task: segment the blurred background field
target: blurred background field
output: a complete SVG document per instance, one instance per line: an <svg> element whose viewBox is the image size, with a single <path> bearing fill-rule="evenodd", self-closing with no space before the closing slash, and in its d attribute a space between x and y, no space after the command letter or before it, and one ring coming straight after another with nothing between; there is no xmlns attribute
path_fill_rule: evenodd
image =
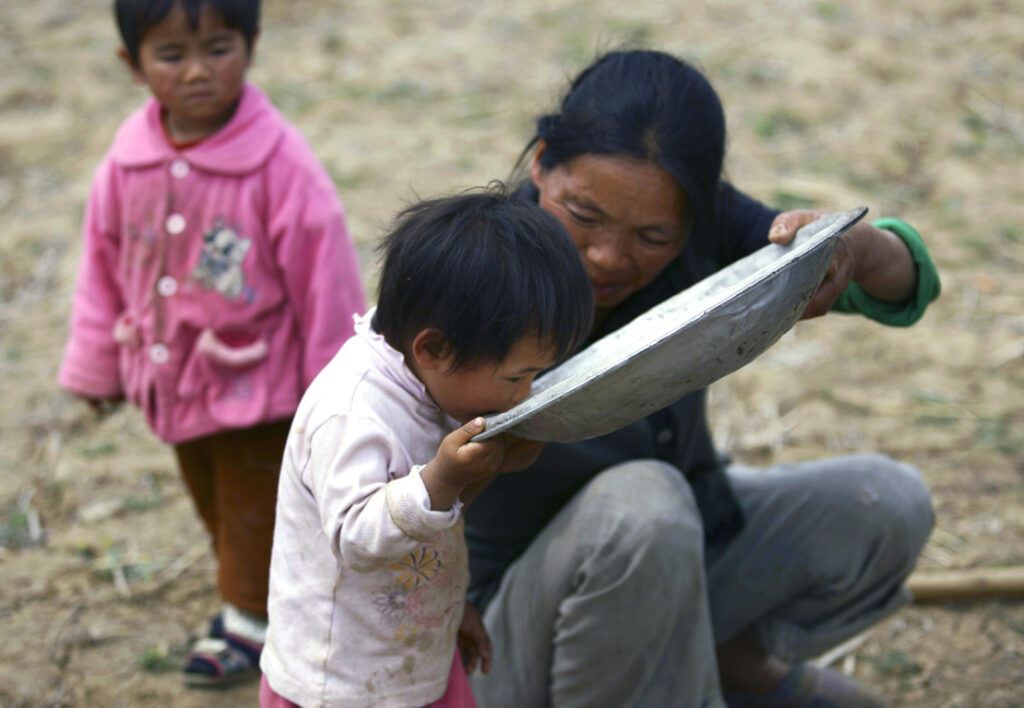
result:
<svg viewBox="0 0 1024 708"><path fill-rule="evenodd" d="M719 443L744 461L758 463L878 450L920 467L933 489L938 525L920 564L926 570L1024 565L1024 52L1023 0L906 0L711 2L521 0L515 4L458 0L265 0L264 30L251 76L306 135L338 184L372 295L375 242L395 211L410 200L506 178L531 133L532 119L553 108L568 79L602 50L626 44L667 49L701 65L723 97L730 130L727 176L742 189L771 205L842 209L868 204L872 216L900 215L919 227L939 264L945 292L917 327L899 332L840 315L802 323L758 361L712 388L713 423ZM0 330L0 706L253 706L255 686L214 694L185 691L176 672L190 640L214 611L213 560L167 450L152 436L135 410L121 409L101 419L55 388L80 240L80 221L90 177L119 123L146 97L113 56L117 41L108 0L39 0L0 4ZM838 663L885 692L897 707L1024 706L1024 603L1007 599L914 606L873 630Z"/></svg>

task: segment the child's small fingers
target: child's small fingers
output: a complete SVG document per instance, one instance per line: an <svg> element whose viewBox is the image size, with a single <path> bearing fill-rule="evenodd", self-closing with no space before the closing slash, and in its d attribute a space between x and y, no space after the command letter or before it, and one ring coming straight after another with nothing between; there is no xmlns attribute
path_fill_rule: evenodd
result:
<svg viewBox="0 0 1024 708"><path fill-rule="evenodd" d="M489 636L484 628L480 626L480 636L477 641L476 649L480 659L481 671L484 675L490 671L492 660L493 651Z"/></svg>
<svg viewBox="0 0 1024 708"><path fill-rule="evenodd" d="M498 439L493 439L480 442L469 442L460 449L459 453L467 463L486 465L498 465L505 455L505 449Z"/></svg>
<svg viewBox="0 0 1024 708"><path fill-rule="evenodd" d="M472 438L483 431L485 427L485 422L483 417L476 417L466 423L451 434L457 438L458 447L462 447L468 445Z"/></svg>
<svg viewBox="0 0 1024 708"><path fill-rule="evenodd" d="M444 440L443 445L454 451L469 446L472 438L483 431L485 427L485 423L483 417L476 417L449 433ZM475 445L480 443L471 443Z"/></svg>

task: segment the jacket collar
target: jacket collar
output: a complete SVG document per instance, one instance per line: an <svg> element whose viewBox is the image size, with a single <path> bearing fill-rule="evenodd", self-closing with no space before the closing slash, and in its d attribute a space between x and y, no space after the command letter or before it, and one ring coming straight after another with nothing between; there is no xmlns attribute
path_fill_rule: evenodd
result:
<svg viewBox="0 0 1024 708"><path fill-rule="evenodd" d="M371 350L378 361L377 370L394 383L415 401L415 405L429 418L435 419L440 418L448 429L458 428L461 424L442 411L436 404L423 383L415 375L406 363L403 354L387 343L384 337L373 328L373 322L376 306L363 315L355 315L354 320L355 335L368 342Z"/></svg>
<svg viewBox="0 0 1024 708"><path fill-rule="evenodd" d="M175 148L168 140L160 124L160 104L152 98L123 124L115 137L111 150L111 158L125 168L141 168L182 157L203 170L220 174L239 175L248 174L258 168L268 159L283 135L285 121L263 93L255 87L247 84L244 88L234 115L220 130L193 146L181 149Z"/></svg>

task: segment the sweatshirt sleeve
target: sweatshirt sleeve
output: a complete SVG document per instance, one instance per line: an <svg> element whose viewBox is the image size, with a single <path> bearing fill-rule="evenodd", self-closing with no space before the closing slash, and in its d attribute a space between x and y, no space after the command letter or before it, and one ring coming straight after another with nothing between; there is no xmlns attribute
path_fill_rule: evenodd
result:
<svg viewBox="0 0 1024 708"><path fill-rule="evenodd" d="M391 563L413 551L432 535L457 523L461 509L459 503L445 511L432 511L426 501L425 487L418 475L418 467L402 471L405 462L397 452L399 446L389 433L372 420L350 415L334 415L316 429L310 439L309 476L318 507L323 531L331 543L335 555L354 571L367 572Z"/></svg>
<svg viewBox="0 0 1024 708"><path fill-rule="evenodd" d="M364 313L365 303L358 256L348 231L344 211L328 174L293 128L289 128L281 149L286 152L286 162L276 165L272 162L268 175L271 191L269 230L288 296L299 322L303 344L303 380L306 387L353 333L352 315Z"/></svg>
<svg viewBox="0 0 1024 708"><path fill-rule="evenodd" d="M886 325L901 327L911 326L922 317L929 304L937 298L942 290L937 269L919 233L907 222L894 218L885 218L874 221L873 226L891 231L899 237L909 247L917 272L917 286L912 298L905 304L893 304L874 299L866 293L855 283L851 283L832 306L832 310L845 313L858 313Z"/></svg>
<svg viewBox="0 0 1024 708"><path fill-rule="evenodd" d="M909 247L917 270L918 282L914 295L908 303L894 304L874 299L854 283L850 284L831 307L833 311L844 313L857 313L886 325L906 327L918 321L931 303L940 295L941 285L937 269L919 233L908 222L895 218L883 218L873 222L874 226L894 232ZM725 263L729 263L754 251L768 243L767 235L771 222L779 212L767 207L739 191L727 183L723 183L718 206L723 238Z"/></svg>
<svg viewBox="0 0 1024 708"><path fill-rule="evenodd" d="M119 246L118 199L113 163L107 158L97 169L87 205L83 229L83 245L73 297L68 338L58 380L62 387L75 393L93 398L114 398L122 393L118 369L118 346L113 337L114 323L124 307L117 271Z"/></svg>

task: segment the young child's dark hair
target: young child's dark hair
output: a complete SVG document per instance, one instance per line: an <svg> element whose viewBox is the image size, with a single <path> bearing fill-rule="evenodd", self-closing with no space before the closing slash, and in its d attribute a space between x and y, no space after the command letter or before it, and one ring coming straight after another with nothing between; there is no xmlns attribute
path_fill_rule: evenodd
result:
<svg viewBox="0 0 1024 708"><path fill-rule="evenodd" d="M124 46L135 65L139 62L139 45L146 31L163 21L173 8L180 6L184 9L190 28L198 28L200 9L205 5L222 16L225 27L238 30L243 34L247 47L251 49L260 25L260 0L115 0L114 6L117 22Z"/></svg>
<svg viewBox="0 0 1024 708"><path fill-rule="evenodd" d="M594 306L591 286L573 242L557 219L532 202L511 199L502 184L495 182L485 189L420 202L403 210L396 219L396 225L377 248L383 259L374 327L391 346L404 352L420 330L433 327L442 332L453 356L451 365L456 369L486 361L502 362L520 338L533 334L554 345L558 362L569 356L584 342L590 333Z"/></svg>

